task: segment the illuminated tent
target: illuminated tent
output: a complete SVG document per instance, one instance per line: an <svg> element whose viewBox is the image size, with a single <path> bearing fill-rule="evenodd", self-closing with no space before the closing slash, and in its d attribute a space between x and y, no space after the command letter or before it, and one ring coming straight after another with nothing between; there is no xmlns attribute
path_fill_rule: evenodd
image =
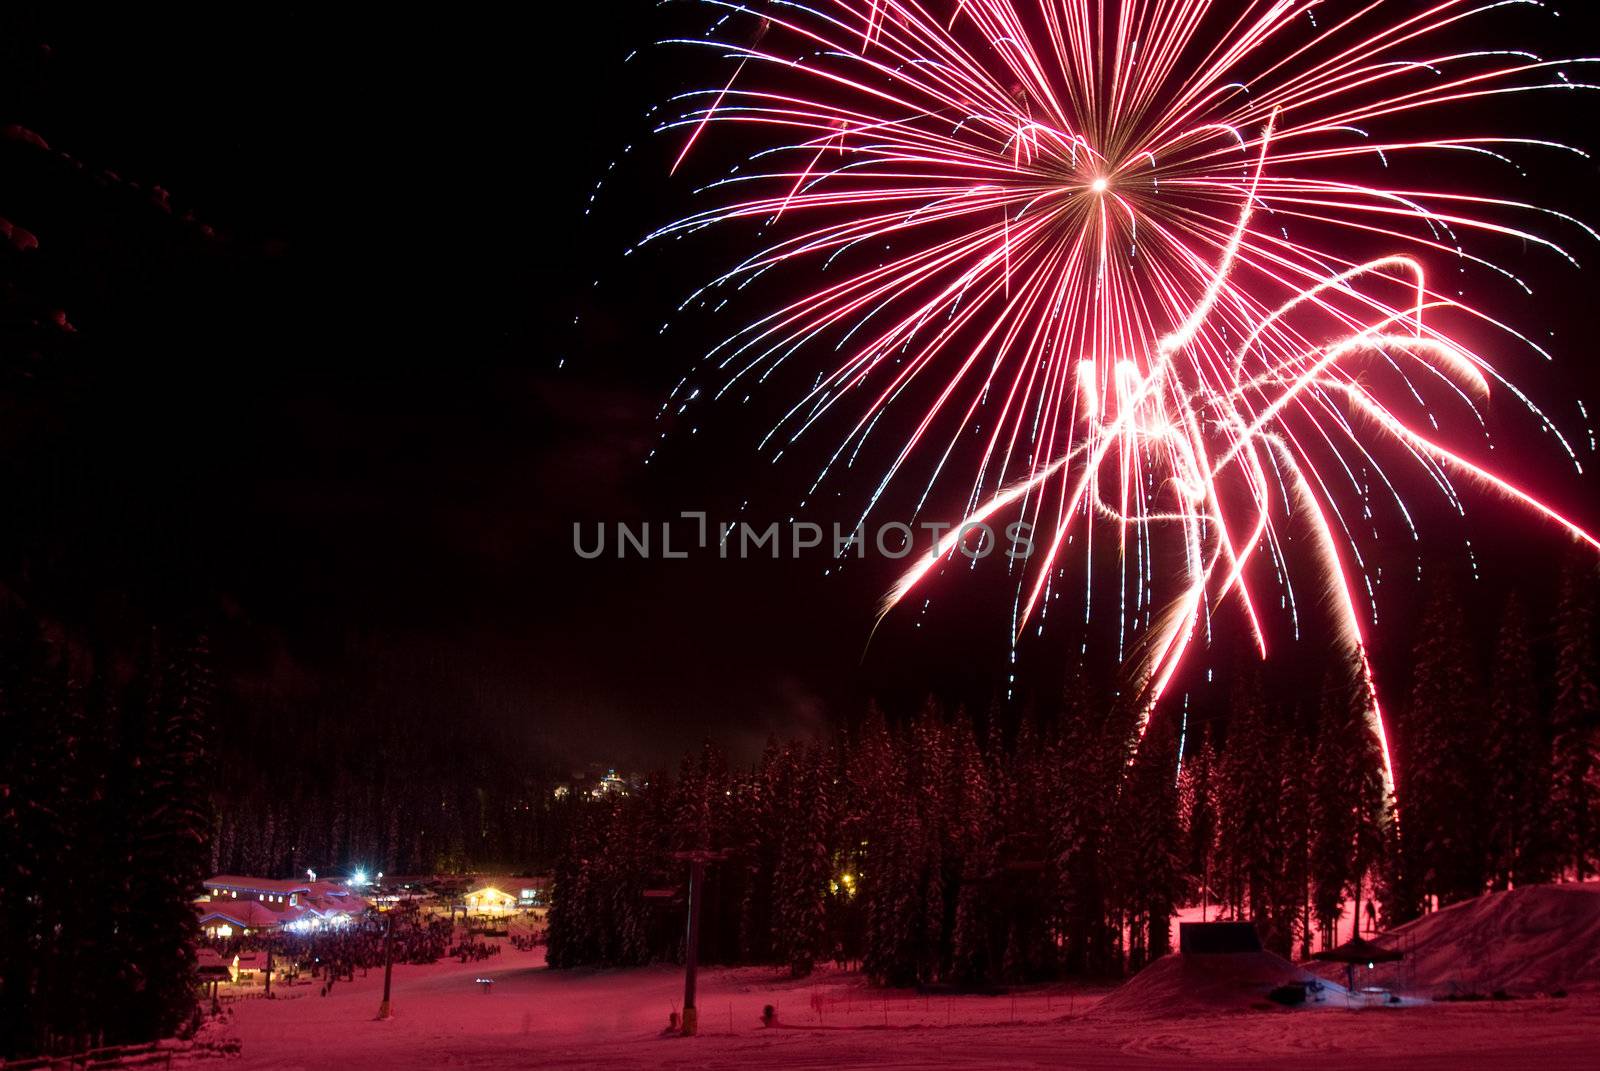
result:
<svg viewBox="0 0 1600 1071"><path fill-rule="evenodd" d="M1339 962L1353 965L1364 964L1369 966L1381 962L1394 962L1403 959L1403 954L1397 950L1387 949L1358 936L1335 948L1314 953L1312 958L1321 961Z"/></svg>
<svg viewBox="0 0 1600 1071"><path fill-rule="evenodd" d="M1321 961L1345 963L1346 967L1347 988L1354 992L1354 970L1359 964L1370 968L1379 962L1394 962L1403 959L1401 951L1384 948L1357 935L1342 945L1315 953L1312 958Z"/></svg>

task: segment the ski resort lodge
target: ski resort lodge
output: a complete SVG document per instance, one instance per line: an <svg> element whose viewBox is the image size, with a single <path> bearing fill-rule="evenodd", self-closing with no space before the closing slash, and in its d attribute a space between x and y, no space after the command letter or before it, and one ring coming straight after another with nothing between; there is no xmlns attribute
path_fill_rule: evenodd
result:
<svg viewBox="0 0 1600 1071"><path fill-rule="evenodd" d="M231 875L217 875L207 880L196 904L202 929L207 937L226 939L232 936L282 928L303 930L325 925L343 925L365 913L370 907L369 901L336 882L307 880L284 880Z"/></svg>

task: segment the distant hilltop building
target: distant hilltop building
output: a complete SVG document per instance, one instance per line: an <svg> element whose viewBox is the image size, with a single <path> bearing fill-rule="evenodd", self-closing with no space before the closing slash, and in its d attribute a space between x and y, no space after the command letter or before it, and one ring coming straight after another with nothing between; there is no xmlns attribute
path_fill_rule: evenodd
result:
<svg viewBox="0 0 1600 1071"><path fill-rule="evenodd" d="M631 794L638 781L637 775L622 776L612 767L591 766L586 770L574 771L568 781L556 783L552 792L556 799L579 798L600 799Z"/></svg>
<svg viewBox="0 0 1600 1071"><path fill-rule="evenodd" d="M201 926L208 938L221 939L284 928L302 930L323 926L344 925L366 913L372 907L369 901L338 882L315 880L276 879L234 875L218 875L208 878L195 904Z"/></svg>

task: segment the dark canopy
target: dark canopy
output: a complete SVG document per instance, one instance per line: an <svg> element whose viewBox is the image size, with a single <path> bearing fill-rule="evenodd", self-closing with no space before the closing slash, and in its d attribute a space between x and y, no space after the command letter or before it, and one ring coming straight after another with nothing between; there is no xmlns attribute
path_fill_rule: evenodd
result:
<svg viewBox="0 0 1600 1071"><path fill-rule="evenodd" d="M1399 961L1404 957L1399 951L1381 947L1372 942L1358 936L1335 948L1314 953L1312 959L1356 964Z"/></svg>

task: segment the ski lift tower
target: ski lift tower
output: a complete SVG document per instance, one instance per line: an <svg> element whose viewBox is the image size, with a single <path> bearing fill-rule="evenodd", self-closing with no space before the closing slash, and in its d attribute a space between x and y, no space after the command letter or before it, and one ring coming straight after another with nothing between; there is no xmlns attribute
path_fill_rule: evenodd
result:
<svg viewBox="0 0 1600 1071"><path fill-rule="evenodd" d="M685 956L685 981L681 1031L681 1036L694 1036L697 1032L696 988L698 959L699 924L706 863L726 860L730 854L727 850L699 850L672 853L673 858L689 862L690 868Z"/></svg>

